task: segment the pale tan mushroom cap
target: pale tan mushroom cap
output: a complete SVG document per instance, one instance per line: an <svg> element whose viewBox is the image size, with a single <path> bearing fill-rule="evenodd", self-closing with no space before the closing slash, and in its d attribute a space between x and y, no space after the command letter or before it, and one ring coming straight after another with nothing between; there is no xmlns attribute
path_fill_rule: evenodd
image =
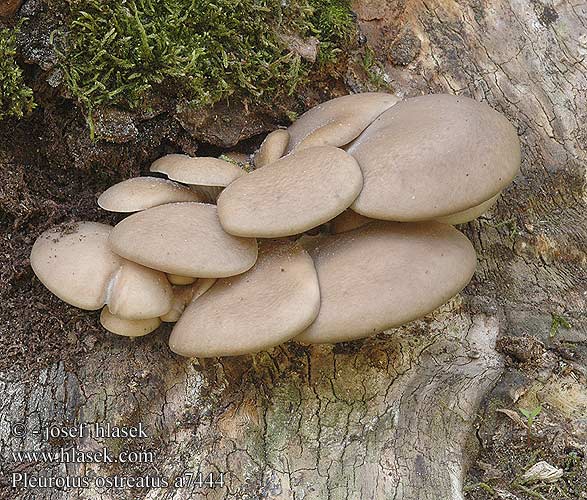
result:
<svg viewBox="0 0 587 500"><path fill-rule="evenodd" d="M323 146L292 153L264 167L238 179L224 190L218 199L218 212L221 223L227 232L239 236L271 238L298 234L330 220L346 209L359 194L362 184L361 171L355 160L341 149L329 146Z"/></svg>
<svg viewBox="0 0 587 500"><path fill-rule="evenodd" d="M140 265L130 261L126 260L115 274L109 285L106 301L111 313L121 318L134 320L155 318L165 314L171 309L173 295L171 286L164 273Z"/></svg>
<svg viewBox="0 0 587 500"><path fill-rule="evenodd" d="M221 187L226 186L245 173L241 168L234 164L221 159L210 157L190 157L186 155L176 154L169 154L155 161L150 168L151 172L157 172L166 174L168 178L185 184L203 186L217 186Z"/></svg>
<svg viewBox="0 0 587 500"><path fill-rule="evenodd" d="M321 104L309 110L301 116L287 129L290 135L287 152L299 149L327 145L341 147L352 141L383 112L396 104L399 100L396 96L384 93L363 93L339 97Z"/></svg>
<svg viewBox="0 0 587 500"><path fill-rule="evenodd" d="M481 204L464 211L435 219L439 222L452 225L463 224L473 220L485 213L496 203L501 193L501 192Z"/></svg>
<svg viewBox="0 0 587 500"><path fill-rule="evenodd" d="M290 136L288 130L278 129L268 134L264 140L254 158L254 163L256 168L260 168L271 163L272 163L280 158L284 155L288 145Z"/></svg>
<svg viewBox="0 0 587 500"><path fill-rule="evenodd" d="M255 239L235 237L225 232L220 225L215 206L201 203L186 202L166 204L133 214L116 225L109 238L110 246L115 253L131 261L171 274L184 276L212 278L229 276L241 273L251 268L255 262L257 255L257 244Z"/></svg>
<svg viewBox="0 0 587 500"><path fill-rule="evenodd" d="M112 186L102 193L98 199L98 205L105 210L113 212L121 212L126 213L139 211L156 206L172 202L203 201L203 198L191 189L169 180L151 177L137 177L123 181Z"/></svg>
<svg viewBox="0 0 587 500"><path fill-rule="evenodd" d="M307 247L314 260L321 289L321 308L317 319L295 339L305 343L326 343L346 341L363 337L403 324L426 315L447 301L465 287L474 273L476 262L475 251L467 238L451 226L434 222L420 223L402 223L374 222L355 230L327 237Z"/></svg>
<svg viewBox="0 0 587 500"><path fill-rule="evenodd" d="M39 279L49 290L65 302L83 309L96 310L103 306L105 302L107 286L111 277L123 261L109 249L108 240L112 228L107 225L94 222L80 222L70 226L62 226L48 230L39 236L33 246L30 258L31 266Z"/></svg>
<svg viewBox="0 0 587 500"><path fill-rule="evenodd" d="M137 337L146 335L157 329L161 322L160 318L154 318L138 320L132 320L121 318L113 314L109 310L107 305L102 310L100 317L100 321L103 327L107 330L118 335L130 337Z"/></svg>
<svg viewBox="0 0 587 500"><path fill-rule="evenodd" d="M289 242L262 242L257 264L248 272L239 276L218 280L215 285L196 301L189 305L172 331L169 343L173 351L184 356L212 357L243 354L260 351L288 340L307 327L317 315L320 305L320 292L315 270L311 258L299 245Z"/></svg>
<svg viewBox="0 0 587 500"><path fill-rule="evenodd" d="M520 145L515 129L505 117L485 104L468 98L440 94L412 98L397 104L383 114L348 148L348 152L356 158L363 172L365 186L351 208L363 215L384 220L411 221L434 219L459 212L481 204L497 194L514 179L520 167Z"/></svg>

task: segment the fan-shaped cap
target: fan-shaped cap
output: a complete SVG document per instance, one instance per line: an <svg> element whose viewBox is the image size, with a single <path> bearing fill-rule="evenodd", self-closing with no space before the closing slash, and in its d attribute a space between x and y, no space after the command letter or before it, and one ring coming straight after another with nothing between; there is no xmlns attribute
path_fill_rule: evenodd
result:
<svg viewBox="0 0 587 500"><path fill-rule="evenodd" d="M178 154L169 154L155 161L151 166L150 171L165 174L170 179L190 185L203 186L226 186L246 172L233 163L221 159L210 157L190 157L186 155Z"/></svg>
<svg viewBox="0 0 587 500"><path fill-rule="evenodd" d="M178 183L163 179L152 177L137 177L123 181L112 186L102 193L98 199L98 205L105 210L113 212L121 212L126 213L139 211L156 206L172 202L203 201L203 197L199 195L191 189Z"/></svg>
<svg viewBox="0 0 587 500"><path fill-rule="evenodd" d="M365 186L351 208L363 215L384 220L411 221L434 219L459 212L481 204L496 195L515 177L520 165L520 146L516 131L505 117L485 104L465 97L438 94L413 98L399 103L384 113L348 148L348 152L356 158L363 172Z"/></svg>
<svg viewBox="0 0 587 500"><path fill-rule="evenodd" d="M254 158L254 163L256 168L260 168L277 160L283 156L287 148L289 141L289 131L282 129L277 129L268 134L264 140Z"/></svg>
<svg viewBox="0 0 587 500"><path fill-rule="evenodd" d="M271 238L298 234L328 221L346 209L359 194L362 184L361 171L355 160L343 150L328 145L304 150L290 154L258 170L238 179L224 190L218 199L218 212L221 223L227 232L239 236Z"/></svg>
<svg viewBox="0 0 587 500"><path fill-rule="evenodd" d="M112 228L107 225L94 222L80 222L75 224L60 226L50 229L39 236L33 246L30 258L31 265L38 278L50 291L66 302L82 309L97 310L105 304L107 286L113 274L121 265L122 259L111 251L108 242Z"/></svg>
<svg viewBox="0 0 587 500"><path fill-rule="evenodd" d="M193 284L196 280L197 278L178 275L172 274L167 274L167 278L169 282L173 285L184 286Z"/></svg>
<svg viewBox="0 0 587 500"><path fill-rule="evenodd" d="M172 289L164 273L143 266L130 261L125 260L113 277L110 283L106 302L111 313L121 318L134 320L155 318L165 314L171 309L172 299Z"/></svg>
<svg viewBox="0 0 587 500"><path fill-rule="evenodd" d="M320 292L315 270L310 256L296 243L280 241L261 243L258 263L248 272L239 276L218 280L213 287L197 300L188 306L172 332L169 343L172 351L185 356L209 357L244 354L259 351L284 342L306 328L316 318L320 305Z"/></svg>
<svg viewBox="0 0 587 500"><path fill-rule="evenodd" d="M100 321L105 329L111 332L122 336L133 337L137 337L146 335L157 329L161 322L160 318L155 318L136 320L125 319L112 314L107 305L101 310Z"/></svg>
<svg viewBox="0 0 587 500"><path fill-rule="evenodd" d="M255 239L235 237L225 232L220 225L215 205L186 202L166 204L133 214L116 225L109 238L110 246L115 253L136 263L171 274L195 277L225 277L241 273L252 267L255 262L257 254L257 244Z"/></svg>
<svg viewBox="0 0 587 500"><path fill-rule="evenodd" d="M325 343L347 341L370 335L392 327L396 327L426 315L447 301L465 287L474 273L476 262L475 251L467 238L451 226L435 222L419 223L392 223L379 221L369 224L358 229L327 237L307 247L314 260L321 289L321 306L318 318L295 339L307 343Z"/></svg>
<svg viewBox="0 0 587 500"><path fill-rule="evenodd" d="M311 109L298 118L288 129L290 136L287 152L310 147L327 145L341 147L352 141L383 112L396 104L399 100L395 95L383 93L363 93L339 97L321 104Z"/></svg>

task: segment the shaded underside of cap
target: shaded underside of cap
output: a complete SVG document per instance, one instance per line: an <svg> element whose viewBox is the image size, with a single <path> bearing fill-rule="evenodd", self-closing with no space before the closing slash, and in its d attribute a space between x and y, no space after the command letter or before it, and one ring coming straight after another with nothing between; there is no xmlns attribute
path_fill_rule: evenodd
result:
<svg viewBox="0 0 587 500"><path fill-rule="evenodd" d="M464 224L477 218L490 210L492 206L496 203L501 193L501 192L486 201L465 211L459 212L446 216L435 219L436 221L451 225Z"/></svg>
<svg viewBox="0 0 587 500"><path fill-rule="evenodd" d="M107 285L111 277L121 264L122 260L109 249L108 239L112 229L111 226L94 222L80 222L72 225L65 225L50 229L38 237L33 246L30 259L33 270L42 283L53 293L65 302L83 309L96 310L103 306L105 302Z"/></svg>
<svg viewBox="0 0 587 500"><path fill-rule="evenodd" d="M500 192L517 174L520 164L520 145L515 129L505 117L485 104L465 97L438 94L413 98L399 103L384 113L347 149L358 161L364 175L364 187L351 208L362 215L385 220L410 221L433 219L467 210L486 201Z"/></svg>
<svg viewBox="0 0 587 500"><path fill-rule="evenodd" d="M102 310L100 317L100 321L103 327L107 330L118 335L130 337L137 337L146 335L157 329L161 322L159 318L155 318L136 320L125 319L112 314L107 305Z"/></svg>
<svg viewBox="0 0 587 500"><path fill-rule="evenodd" d="M467 238L451 226L434 222L411 223L374 222L358 229L327 237L307 247L315 263L321 290L321 308L317 319L296 340L307 343L325 343L346 341L363 337L394 327L424 316L446 302L466 286L474 272L476 263L475 251Z"/></svg>
<svg viewBox="0 0 587 500"><path fill-rule="evenodd" d="M340 149L328 146L323 146L292 153L252 173L238 179L224 190L218 199L218 212L222 226L230 233L240 236L272 238L298 234L331 220L347 208L359 194L362 184L361 172L356 160Z"/></svg>
<svg viewBox="0 0 587 500"><path fill-rule="evenodd" d="M306 328L316 318L320 305L320 291L312 259L298 244L284 241L274 242L261 242L258 263L249 271L239 276L219 280L200 298L188 306L173 330L170 339L170 348L175 352L185 356L209 357L235 355L259 351L284 342Z"/></svg>
<svg viewBox="0 0 587 500"><path fill-rule="evenodd" d="M249 269L255 262L257 254L257 244L255 239L232 236L224 231L219 222L215 205L188 202L168 204L153 208L131 215L114 227L109 240L112 250L127 259L145 266L168 273L191 277L225 277L241 273Z"/></svg>
<svg viewBox="0 0 587 500"><path fill-rule="evenodd" d="M286 152L290 152L296 149L327 145L340 147L352 141L371 123L381 114L399 101L397 97L391 94L381 93L362 93L339 97L323 103L311 109L298 118L288 129L290 138Z"/></svg>
<svg viewBox="0 0 587 500"><path fill-rule="evenodd" d="M140 211L145 209L172 202L203 201L199 195L189 188L168 180L152 177L137 177L123 181L112 186L102 193L98 199L98 205L106 211L126 213Z"/></svg>
<svg viewBox="0 0 587 500"><path fill-rule="evenodd" d="M221 159L210 157L190 157L186 155L176 154L169 154L155 161L151 166L150 171L165 174L170 179L191 185L212 186L226 186L245 173L241 168L234 164Z"/></svg>

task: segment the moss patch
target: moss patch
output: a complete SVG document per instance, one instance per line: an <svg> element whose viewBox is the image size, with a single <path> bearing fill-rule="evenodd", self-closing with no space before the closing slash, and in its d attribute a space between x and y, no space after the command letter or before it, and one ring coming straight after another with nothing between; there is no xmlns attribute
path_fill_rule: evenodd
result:
<svg viewBox="0 0 587 500"><path fill-rule="evenodd" d="M217 0L210 2L203 0L138 0L116 1L92 0L69 0L70 14L66 29L54 39L67 86L72 95L80 101L90 116L92 110L101 105L114 105L132 108L140 108L147 93L154 88L160 93L187 99L195 106L209 105L235 94L245 99L262 100L292 93L315 66L321 67L336 61L355 33L355 23L349 0ZM288 49L283 34L304 38L315 37L321 42L316 63L305 60L295 51Z"/></svg>
<svg viewBox="0 0 587 500"><path fill-rule="evenodd" d="M25 85L22 70L18 65L15 59L16 51L15 45L18 28L12 29L4 28L0 30L0 120L9 117L14 117L21 118L35 107L32 89Z"/></svg>

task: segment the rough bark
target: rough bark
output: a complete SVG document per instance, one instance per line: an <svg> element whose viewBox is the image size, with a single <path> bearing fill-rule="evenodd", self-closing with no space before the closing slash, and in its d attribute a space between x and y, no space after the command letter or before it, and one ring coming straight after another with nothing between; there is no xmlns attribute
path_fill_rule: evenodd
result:
<svg viewBox="0 0 587 500"><path fill-rule="evenodd" d="M504 112L517 127L523 144L523 171L490 215L463 227L478 251L479 263L475 279L459 298L424 320L361 341L333 346L302 347L292 342L255 356L209 360L187 360L171 355L166 345L168 330L136 342L92 331L84 341L90 344L75 370L57 362L33 377L21 367L0 374L0 450L5 498L86 498L333 499L456 500L464 498L463 485L466 472L477 453L476 427L481 446L487 443L493 424L476 420L481 402L501 375L505 361L495 348L496 337L503 342L523 336L553 348L549 334L553 312L568 317L572 327L558 331L556 344L574 352L565 365L584 383L587 330L587 195L585 189L587 94L587 8L583 2L546 3L467 0L387 1L372 0L355 2L361 29L380 57L387 58L383 75L402 97L429 92L447 92L472 96ZM142 422L149 437L144 439L50 441L54 448L70 443L85 449L154 450L155 460L147 464L84 465L16 464L10 459L10 451L46 448L46 441L30 432L46 424L97 421L126 426ZM225 488L200 487L100 490L12 490L7 482L14 471L54 475L157 476L172 479L187 470L224 475ZM490 399L526 389L530 371L509 366ZM545 385L553 381L562 358L556 356L540 374ZM24 439L10 434L10 425L21 421L29 430ZM579 447L585 449L587 440L576 434ZM585 417L580 410L571 416L575 421ZM516 381L516 373L527 377L523 384ZM349 73L348 86L357 85ZM559 411L553 403L552 419Z"/></svg>

